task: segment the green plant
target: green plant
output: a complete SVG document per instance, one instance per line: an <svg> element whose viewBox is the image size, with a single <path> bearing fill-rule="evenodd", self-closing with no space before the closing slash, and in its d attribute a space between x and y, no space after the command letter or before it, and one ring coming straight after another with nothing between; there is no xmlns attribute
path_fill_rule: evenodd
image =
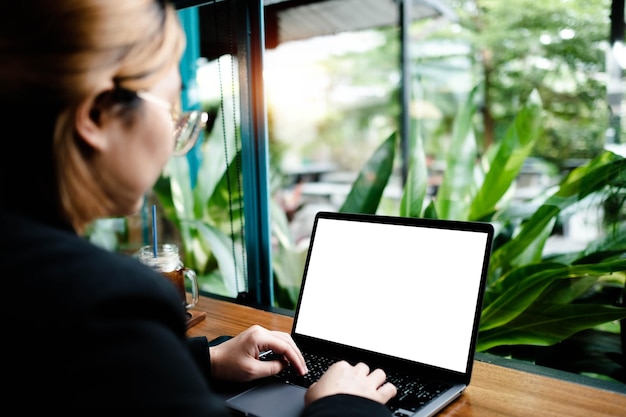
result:
<svg viewBox="0 0 626 417"><path fill-rule="evenodd" d="M173 223L181 234L185 265L196 270L201 291L235 297L246 288L243 255L242 229L243 225L242 198L239 167L240 149L237 143L238 128L233 120L227 117L218 117L220 113L233 114L227 110L212 112L220 122L215 123L200 146L201 161L195 181L193 185L188 158L172 158L164 170L163 174L154 186L153 190L159 201L166 219Z"/></svg>
<svg viewBox="0 0 626 417"><path fill-rule="evenodd" d="M421 138L417 137L412 147L411 164L399 210L401 216L423 217L490 222L496 227L496 239L493 248L481 321L477 350L486 351L499 346L547 346L556 344L577 333L626 318L626 308L614 306L617 298L599 300L598 294L605 292L616 294L624 287L626 267L626 242L623 231L626 227L625 223L614 223L602 239L587 246L584 250L554 255L544 255L543 250L560 216L593 198L604 198L624 191L626 176L626 159L607 151L571 172L553 189L545 190L545 195L531 202L512 205L511 192L521 168L541 133L542 107L538 94L533 93L517 115L504 136L478 158L472 127L475 89L456 119L453 139L447 157L444 178L435 198L430 200L426 194L427 172ZM395 140L393 136L383 143L361 172L340 211L376 213L394 158Z"/></svg>
<svg viewBox="0 0 626 417"><path fill-rule="evenodd" d="M197 272L200 291L235 298L247 289L245 255L243 236L243 198L241 186L241 144L237 143L238 127L234 120L221 116L232 113L226 101L220 109L211 112L217 121L209 131L199 148L200 164L195 183L192 184L189 162L186 158L172 158L153 189L167 220L174 224L180 235L185 264ZM271 231L275 242L272 249L274 275L277 282L275 298L278 306L290 308L299 293L301 275L307 248L298 248L290 235L288 222L283 210L270 199L272 219ZM273 181L278 174L274 173Z"/></svg>

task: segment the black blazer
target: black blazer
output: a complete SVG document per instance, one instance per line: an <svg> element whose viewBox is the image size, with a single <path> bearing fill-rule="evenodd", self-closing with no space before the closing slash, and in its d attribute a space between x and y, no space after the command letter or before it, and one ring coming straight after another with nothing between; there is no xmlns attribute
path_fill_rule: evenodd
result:
<svg viewBox="0 0 626 417"><path fill-rule="evenodd" d="M212 394L211 385L220 382L211 381L207 339L203 337L186 338L185 312L172 285L159 274L129 256L105 250L78 236L70 227L46 224L4 211L0 213L1 322L2 336L2 395L6 409L13 409L23 416L29 414L139 416L229 416L220 396ZM337 395L316 401L304 411L303 416L390 416L389 410L376 402L350 395Z"/></svg>

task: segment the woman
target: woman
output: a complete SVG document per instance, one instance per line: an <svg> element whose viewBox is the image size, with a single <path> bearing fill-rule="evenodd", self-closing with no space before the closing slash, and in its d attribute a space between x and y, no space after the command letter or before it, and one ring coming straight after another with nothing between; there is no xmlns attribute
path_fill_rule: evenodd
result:
<svg viewBox="0 0 626 417"><path fill-rule="evenodd" d="M185 41L175 10L164 0L17 0L4 3L0 17L0 92L4 164L0 164L4 190L0 206L3 277L2 329L4 333L2 374L5 400L22 414L39 410L64 415L228 416L222 401L209 390L223 381L246 381L275 374L286 365L280 361L258 361L259 352L270 349L280 354L301 373L308 371L300 352L288 334L254 326L223 344L209 348L207 338L185 338L185 315L174 288L157 273L130 257L102 250L81 237L87 225L97 218L128 215L137 211L169 158L188 149L197 137L186 130L174 133L172 120L181 85L178 65ZM384 404L397 392L380 371L338 362L307 392L304 416L365 416L390 415ZM194 123L181 121L189 129Z"/></svg>

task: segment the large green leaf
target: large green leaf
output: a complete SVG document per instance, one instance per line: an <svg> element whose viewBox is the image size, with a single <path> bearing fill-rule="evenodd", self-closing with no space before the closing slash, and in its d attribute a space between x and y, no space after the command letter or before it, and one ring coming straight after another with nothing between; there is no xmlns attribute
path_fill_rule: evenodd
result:
<svg viewBox="0 0 626 417"><path fill-rule="evenodd" d="M169 213L171 219L177 223L182 237L185 252L191 243L193 234L193 230L185 219L194 219L194 198L191 186L189 166L188 160L184 157L175 157L169 160L164 170L164 174L170 178L169 184L171 191L171 203L174 208L173 213ZM163 203L162 198L159 202Z"/></svg>
<svg viewBox="0 0 626 417"><path fill-rule="evenodd" d="M392 172L397 140L395 131L378 147L359 173L339 211L371 214L375 214L384 191Z"/></svg>
<svg viewBox="0 0 626 417"><path fill-rule="evenodd" d="M517 282L510 288L506 290L482 309L480 326L481 330L487 330L505 325L519 315L535 301L554 279L568 278L563 271L568 268L564 266L558 269L543 269L536 273L525 277Z"/></svg>
<svg viewBox="0 0 626 417"><path fill-rule="evenodd" d="M494 250L491 257L489 269L490 270L489 281L489 285L494 278L499 276L513 267L522 265L528 261L527 257L523 257L527 249L538 243L537 240L542 239L541 244L543 245L553 228L556 216L560 213L559 208L551 205L544 205L539 208L531 218L531 219L524 223L520 231L515 237ZM538 261L536 251L530 251L536 258L529 261Z"/></svg>
<svg viewBox="0 0 626 417"><path fill-rule="evenodd" d="M243 225L243 185L241 175L241 168L240 164L235 163L241 152L239 152L232 163L228 166L216 184L213 192L205 206L203 219L208 222L215 225L219 225L224 231L228 231L236 235L241 233L241 229Z"/></svg>
<svg viewBox="0 0 626 417"><path fill-rule="evenodd" d="M583 278L593 276L598 280L602 275L618 271L626 271L626 260L622 259L614 261L597 264L571 266L555 264L554 263L523 267L521 271L528 274L516 273L511 273L501 279L498 283L500 295L493 299L483 307L480 326L481 330L488 330L503 326L519 316L537 300L553 281L558 280ZM558 298L544 301L552 303L558 301L564 301L561 294Z"/></svg>
<svg viewBox="0 0 626 417"><path fill-rule="evenodd" d="M294 240L292 235L287 217L283 209L279 206L275 200L271 200L272 220L272 236L277 241L272 250L272 265L277 285L275 293L276 303L280 306L286 308L295 308L301 285L305 261L308 248L302 245L298 246Z"/></svg>
<svg viewBox="0 0 626 417"><path fill-rule="evenodd" d="M503 138L498 142L497 151L490 161L490 167L480 188L471 203L469 218L473 220L479 220L496 210L496 205L511 187L518 176L525 161L530 154L541 132L542 120L541 116L542 104L538 92L534 90L523 108L519 112Z"/></svg>
<svg viewBox="0 0 626 417"><path fill-rule="evenodd" d="M474 87L455 119L451 143L448 150L443 178L437 192L434 204L437 214L441 219L466 220L469 214L469 207L474 191L473 173L477 154L477 149L473 126L473 120L476 108L475 97L478 87Z"/></svg>
<svg viewBox="0 0 626 417"><path fill-rule="evenodd" d="M551 231L556 218L563 210L576 204L587 196L595 192L599 192L612 183L623 183L626 172L626 159L620 158L610 152L605 152L587 164L572 171L560 184L558 188L530 218L522 224L520 231L515 237L498 248L493 252L490 264L490 271L504 271L513 266L527 263L531 260L521 257L530 245L536 245L539 239L545 242L549 231Z"/></svg>
<svg viewBox="0 0 626 417"><path fill-rule="evenodd" d="M479 352L487 350L496 346L507 345L532 345L547 346L561 341L580 331L588 329L603 323L626 318L626 308L622 308L598 304L559 304L555 305L537 305L529 309L505 326L499 326L490 330L480 331L476 348Z"/></svg>
<svg viewBox="0 0 626 417"><path fill-rule="evenodd" d="M217 114L217 122L201 147L201 152L202 158L198 173L195 189L195 194L196 204L202 208L206 207L216 188L226 172L227 166L231 165L239 153L237 142L237 129L232 118L221 116L227 114L231 114L227 108Z"/></svg>
<svg viewBox="0 0 626 417"><path fill-rule="evenodd" d="M205 248L210 247L211 251L217 260L224 282L227 292L226 296L236 297L238 293L246 289L246 280L244 268L244 260L238 255L242 253L242 248L227 235L217 228L206 224L202 222L195 222L199 235L196 244L202 244Z"/></svg>
<svg viewBox="0 0 626 417"><path fill-rule="evenodd" d="M504 292L510 289L520 281L549 269L555 269L564 268L565 264L554 262L543 262L539 263L529 264L514 268L501 275L493 282L487 286L488 297L499 296ZM492 299L485 299L485 306L491 303Z"/></svg>
<svg viewBox="0 0 626 417"><path fill-rule="evenodd" d="M400 208L400 216L407 217L421 217L423 203L427 194L428 182L428 171L427 167L423 141L421 135L416 134L409 160L409 167L407 177L402 196Z"/></svg>
<svg viewBox="0 0 626 417"><path fill-rule="evenodd" d="M621 258L626 252L626 224L613 225L605 234L589 244L582 251L554 256L553 259L560 261L569 260L569 263L600 263L617 257Z"/></svg>
<svg viewBox="0 0 626 417"><path fill-rule="evenodd" d="M537 300L537 303L550 303L563 304L574 303L581 299L586 294L593 291L595 287L600 285L604 278L603 276L592 275L584 276L582 276L565 280L555 280L550 285L541 295Z"/></svg>
<svg viewBox="0 0 626 417"><path fill-rule="evenodd" d="M592 193L600 190L608 185L614 185L618 187L624 187L626 178L626 159L611 152L607 151L601 154L586 164L575 169L560 183L559 189L553 198L554 203L558 203L558 198L570 198L574 197L579 200Z"/></svg>

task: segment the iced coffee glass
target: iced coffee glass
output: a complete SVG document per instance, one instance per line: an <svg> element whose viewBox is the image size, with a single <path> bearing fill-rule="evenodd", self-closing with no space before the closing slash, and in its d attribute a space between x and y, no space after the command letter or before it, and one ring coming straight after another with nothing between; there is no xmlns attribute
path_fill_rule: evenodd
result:
<svg viewBox="0 0 626 417"><path fill-rule="evenodd" d="M179 254L179 250L177 245L172 243L163 243L156 246L156 254L153 245L148 245L143 247L138 251L137 255L140 261L158 271L170 281L176 288L181 298L181 302L187 310L196 306L199 293L197 279L195 271L184 266ZM186 281L190 282L191 294L191 301L187 299Z"/></svg>

